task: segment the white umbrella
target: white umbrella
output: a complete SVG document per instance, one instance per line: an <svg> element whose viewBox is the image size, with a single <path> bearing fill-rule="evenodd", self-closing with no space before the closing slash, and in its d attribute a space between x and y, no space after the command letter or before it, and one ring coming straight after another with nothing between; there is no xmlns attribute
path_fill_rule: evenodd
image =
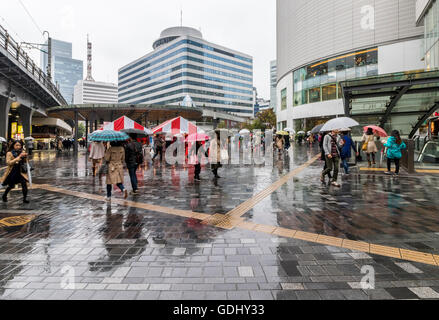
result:
<svg viewBox="0 0 439 320"><path fill-rule="evenodd" d="M239 134L243 135L246 134L250 134L250 131L248 129L244 129L240 131Z"/></svg>
<svg viewBox="0 0 439 320"><path fill-rule="evenodd" d="M25 141L32 140L36 140L32 137L28 137L24 139Z"/></svg>
<svg viewBox="0 0 439 320"><path fill-rule="evenodd" d="M321 132L329 132L335 130L339 130L345 128L350 128L352 127L359 126L358 122L350 118L346 117L339 117L341 118L336 118L329 121L322 127Z"/></svg>
<svg viewBox="0 0 439 320"><path fill-rule="evenodd" d="M295 130L291 128L285 128L284 131L288 132L295 133Z"/></svg>
<svg viewBox="0 0 439 320"><path fill-rule="evenodd" d="M1 137L0 138L0 142L4 142L7 143L7 140L5 138Z"/></svg>
<svg viewBox="0 0 439 320"><path fill-rule="evenodd" d="M300 131L296 134L302 135L307 134L303 131Z"/></svg>

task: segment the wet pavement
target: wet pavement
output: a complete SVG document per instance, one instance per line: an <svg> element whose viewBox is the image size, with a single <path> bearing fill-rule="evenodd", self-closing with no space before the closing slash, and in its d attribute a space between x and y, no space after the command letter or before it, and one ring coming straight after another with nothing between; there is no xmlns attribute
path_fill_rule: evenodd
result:
<svg viewBox="0 0 439 320"><path fill-rule="evenodd" d="M437 255L439 251L439 200L437 196L439 176L431 175L388 177L378 172L369 173L353 170L351 175L341 177L342 187L338 189L322 185L319 179L322 163L317 161L304 168L299 168L317 154L319 150L297 145L288 156L275 162L274 166L226 166L218 171L222 179L213 180L208 168L203 168L200 183L193 181L193 168L177 168L157 165L139 172L139 195L132 196L124 203L120 191L115 191L113 204L105 203L105 181L90 176L91 166L83 153L76 158L69 154L43 153L34 155L34 183L41 186L30 191L31 204L22 205L21 191L11 191L8 204L0 203L0 218L30 215L36 215L35 220L23 227L0 228L0 299L197 299L202 300L341 299L439 299L439 266L393 258L327 245L240 228L238 223L227 229L205 224L190 215L194 212L209 216L226 214L278 182L285 175L297 169L293 177L244 210L241 216L246 222L377 244ZM372 266L375 273L375 290L365 290L360 284L365 266ZM124 185L131 189L127 172Z"/></svg>

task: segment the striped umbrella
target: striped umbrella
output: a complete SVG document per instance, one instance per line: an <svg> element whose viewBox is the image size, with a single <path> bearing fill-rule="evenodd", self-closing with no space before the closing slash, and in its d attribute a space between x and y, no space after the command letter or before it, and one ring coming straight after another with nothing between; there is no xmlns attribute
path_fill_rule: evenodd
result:
<svg viewBox="0 0 439 320"><path fill-rule="evenodd" d="M98 131L91 134L89 140L93 142L110 142L125 141L129 139L129 137L126 133L118 131L106 130L102 130L104 131Z"/></svg>

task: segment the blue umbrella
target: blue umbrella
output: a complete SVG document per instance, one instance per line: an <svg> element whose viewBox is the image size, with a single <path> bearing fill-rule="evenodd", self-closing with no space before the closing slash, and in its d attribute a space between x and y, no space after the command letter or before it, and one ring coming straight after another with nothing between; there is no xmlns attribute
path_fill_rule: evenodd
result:
<svg viewBox="0 0 439 320"><path fill-rule="evenodd" d="M110 142L125 141L129 139L129 137L126 133L118 131L106 130L102 130L104 131L97 131L91 134L89 140L93 142Z"/></svg>

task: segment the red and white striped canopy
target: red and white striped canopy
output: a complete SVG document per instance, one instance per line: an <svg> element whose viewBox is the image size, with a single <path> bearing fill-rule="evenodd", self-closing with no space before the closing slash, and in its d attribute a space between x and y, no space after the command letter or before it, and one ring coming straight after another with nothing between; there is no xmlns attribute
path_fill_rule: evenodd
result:
<svg viewBox="0 0 439 320"><path fill-rule="evenodd" d="M164 133L166 134L171 133L172 135L185 134L189 134L189 135L197 133L204 133L204 131L200 128L195 125L182 117L178 117L165 122L152 130L154 134L159 133Z"/></svg>
<svg viewBox="0 0 439 320"><path fill-rule="evenodd" d="M140 130L145 131L146 128L132 120L125 116L124 116L120 118L111 123L105 124L102 130L109 130L120 131L126 129L136 129Z"/></svg>

